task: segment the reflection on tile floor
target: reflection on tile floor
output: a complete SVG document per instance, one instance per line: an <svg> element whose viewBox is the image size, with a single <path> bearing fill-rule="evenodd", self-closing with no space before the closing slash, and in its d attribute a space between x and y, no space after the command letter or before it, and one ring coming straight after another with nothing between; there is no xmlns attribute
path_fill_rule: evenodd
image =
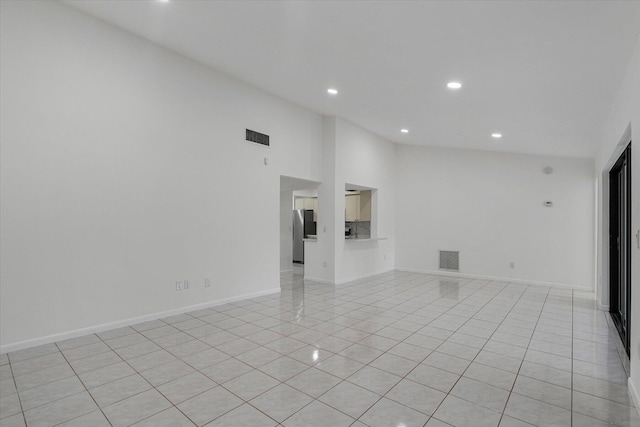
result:
<svg viewBox="0 0 640 427"><path fill-rule="evenodd" d="M0 370L0 426L8 426L231 426L474 426L639 426L640 419L628 395L625 368L616 347L617 338L610 328L605 313L596 309L593 294L562 289L400 272L387 273L336 287L303 281L299 270L283 275L280 293L247 300L2 355Z"/></svg>

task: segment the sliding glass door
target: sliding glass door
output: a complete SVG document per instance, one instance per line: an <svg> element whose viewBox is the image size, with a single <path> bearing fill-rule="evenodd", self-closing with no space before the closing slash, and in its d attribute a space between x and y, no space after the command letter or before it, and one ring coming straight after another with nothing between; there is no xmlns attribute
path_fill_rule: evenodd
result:
<svg viewBox="0 0 640 427"><path fill-rule="evenodd" d="M630 333L629 329L630 321L631 264L631 144L629 144L609 173L610 189L610 204L609 208L610 216L609 230L610 234L610 313L612 318L627 352L629 356Z"/></svg>

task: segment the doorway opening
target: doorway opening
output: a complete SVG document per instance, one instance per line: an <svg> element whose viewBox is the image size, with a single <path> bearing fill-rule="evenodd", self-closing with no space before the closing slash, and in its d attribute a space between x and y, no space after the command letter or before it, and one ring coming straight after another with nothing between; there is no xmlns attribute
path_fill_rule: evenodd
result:
<svg viewBox="0 0 640 427"><path fill-rule="evenodd" d="M301 283L304 277L305 247L306 241L316 239L317 209L318 194L317 189L320 183L318 182L285 176L280 176L280 261L281 283Z"/></svg>
<svg viewBox="0 0 640 427"><path fill-rule="evenodd" d="M631 141L609 172L609 257L610 267L609 271L610 297L610 315L621 339L628 357L630 353L631 276Z"/></svg>

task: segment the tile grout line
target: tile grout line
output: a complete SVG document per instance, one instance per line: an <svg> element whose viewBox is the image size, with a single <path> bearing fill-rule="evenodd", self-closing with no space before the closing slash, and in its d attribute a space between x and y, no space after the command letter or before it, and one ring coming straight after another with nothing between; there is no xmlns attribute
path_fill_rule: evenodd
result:
<svg viewBox="0 0 640 427"><path fill-rule="evenodd" d="M571 332L571 378L570 401L570 426L573 427L574 419L574 404L573 400L574 396L574 337L574 315L575 317L574 308L574 290L572 290L571 295L571 319L572 323Z"/></svg>
<svg viewBox="0 0 640 427"><path fill-rule="evenodd" d="M464 298L463 300L450 307L444 312L434 319L433 319L428 323L424 327L431 325L429 324L436 320L441 316L447 313L460 304L475 294L492 284L492 281L489 281ZM418 363L419 364L410 371L395 384L394 383L394 387L400 382L405 379L412 381L406 377L412 372L420 365L432 354L437 351L437 349L441 346L446 342L447 342L448 338L447 338L434 349L430 349L430 353L422 359L422 361ZM490 299L479 309L474 313L474 315L481 311L484 308L488 305L505 289L510 285L508 284L504 286L503 285L502 289ZM453 333L449 336L449 337L456 333L459 329L471 320L473 319L473 317L469 317L464 323L460 325L456 331L449 331ZM450 391L452 390L463 375L466 370L461 374L457 377L459 377L449 391L449 392L445 393L446 396L450 396ZM427 421L432 418L435 413L439 407L446 398L446 397L440 402L440 403L429 417ZM431 302L432 303L440 299L445 298L446 294ZM468 284L473 281L472 280L468 280L463 286L464 286ZM389 399L404 406L407 406L399 402L398 402L392 399ZM517 302L516 302L509 311L510 313L513 308ZM478 352L478 354L486 344L486 342ZM524 295L524 291L520 296L518 300ZM474 363L472 359L469 364ZM418 332L414 332L411 336L417 333ZM502 322L497 326L499 327L502 323ZM489 338L485 341L489 342ZM386 396L382 396L378 401L382 399L382 397ZM405 338L405 340L400 341L403 342L407 339ZM377 358L372 361L372 362L376 360L377 360ZM383 355L381 355L377 357L381 357ZM453 290L452 292L448 292L450 293L454 292ZM444 370L444 371L449 372L449 371ZM436 279L434 280L438 280L440 279ZM495 334L495 329L494 332ZM447 353L442 353L445 354ZM428 365L431 366L433 365ZM439 369L441 368L436 368ZM433 387L428 387L431 388ZM472 403L474 402L469 402ZM376 404L372 405L373 406ZM481 406L483 405L478 405ZM409 408L412 409L414 408Z"/></svg>
<svg viewBox="0 0 640 427"><path fill-rule="evenodd" d="M11 373L13 384L16 390L16 397L17 397L21 412L23 420L26 427L28 424L27 425L26 415L26 411L24 411L24 409L16 381L13 372L13 368L11 359L7 353L7 358L9 369Z"/></svg>
<svg viewBox="0 0 640 427"><path fill-rule="evenodd" d="M152 389L160 394L172 406L182 413L185 417L195 425L198 425L185 414L175 405L137 370L126 360L119 354L102 338L98 336L101 341L110 348L112 352L116 354L121 360L124 363L132 369L135 373L130 375L110 381L95 388L121 380L138 374L151 388L151 389L142 391L121 399L117 401L105 406L105 408L107 407L121 402L132 397L137 396ZM156 415L166 410L168 408L165 408L144 418L139 420L134 423L138 423ZM111 420L103 413L108 422L112 425ZM98 407L102 410L99 404ZM92 397L91 393L87 390ZM162 349L165 349L161 346Z"/></svg>
<svg viewBox="0 0 640 427"><path fill-rule="evenodd" d="M340 378L341 381L324 392L316 398L317 397L310 396L315 400L313 401L318 401L323 404L325 403L319 400L319 398L341 384L345 382L360 387L360 385L352 383L353 382L348 381L348 377L344 379ZM386 394L385 392L385 395L380 395L380 397L363 412L358 418L354 419L354 422L351 424L355 424L356 422L360 422L364 424L366 424L364 422L359 419L365 414L374 406L384 398ZM359 369L354 374L356 373L365 367L369 366L376 369L379 369L369 365L380 357L388 352L388 350L386 351L385 351L380 355L375 358L368 363L364 364L364 366ZM345 413L339 409L329 405L326 406L328 406L335 410L348 416L353 419L350 415ZM304 409L304 407L288 416L283 422L285 421ZM394 387L406 377L413 369L403 377L390 388ZM416 410L392 399L389 400L391 400L402 405L403 406L407 407L409 409ZM342 356L348 359L361 363L363 363L359 361L346 356ZM428 416L427 421L431 418L431 415L425 414L423 413L424 415ZM368 336L375 335L375 332L371 333L370 332ZM360 340L355 343L351 345L358 344L362 341L362 340ZM443 298L447 295L446 294L438 298L439 299ZM391 325L392 324L382 327L380 330ZM371 347L369 348L371 348L375 350L382 351L381 350ZM306 394L304 391L296 389L297 390L305 394ZM408 313L407 315L402 317L402 319L403 319L409 315ZM309 404L305 405L305 407L314 402L312 401L313 402L309 402ZM474 293L478 291L483 288L477 289ZM367 389L363 387L362 387L366 390L371 392L372 391ZM432 350L429 354L434 353L432 352L436 350ZM439 280L435 278L431 281ZM404 342L404 340L400 341L398 344L402 342ZM333 354L341 356L337 353ZM428 355L422 360L424 361ZM415 332L410 335L410 336L415 334ZM378 393L372 392L376 395ZM362 339L366 339L368 337L366 337ZM421 363L423 362L419 362L418 365ZM367 346L363 344L361 344L361 345ZM392 348L394 348L392 346L389 350ZM382 372L386 372L388 371L384 371ZM420 411L416 411L421 413ZM373 314L372 316L369 317L373 317ZM434 318L432 321L435 320ZM428 326L428 323L427 325L424 326ZM347 347L348 348L352 346ZM308 344L311 345L313 344ZM402 356L397 356L400 357Z"/></svg>
<svg viewBox="0 0 640 427"><path fill-rule="evenodd" d="M60 348L57 343L53 343L62 355L66 362L73 372L76 377L80 382L84 388L84 392L86 392L100 411L109 424L109 425L114 426L111 422L107 417L103 410L89 391L84 382L79 376L76 371ZM80 415L69 420L66 420L58 424L58 425L81 417L86 415L90 412ZM83 392L79 392L78 395Z"/></svg>
<svg viewBox="0 0 640 427"><path fill-rule="evenodd" d="M491 338L495 333L500 326L506 321L509 314L515 309L517 305L530 287L528 284L527 286L518 298L518 300L514 303L509 311L505 314L503 319L498 326L494 331L489 337L486 342L483 346L480 351L482 351ZM520 369L524 360L528 346L527 346L524 354L520 363L518 370L515 374L515 378L510 391L509 389L509 394L506 399L502 410L500 414L500 418L499 423L501 422L509 400L514 387L515 387L515 383L519 374ZM542 313L545 303L543 303L538 318L539 319ZM464 374L468 368L468 366L460 376L456 384L459 380ZM545 302L547 297L550 290L548 288L545 298ZM535 330L535 326L532 332L532 337ZM530 342L532 338L530 338L529 341ZM454 384L451 390L453 390ZM470 402L476 404L478 403ZM482 404L478 406L483 406ZM537 320L536 323L537 326ZM475 356L474 359L475 361ZM467 399L462 399L465 400Z"/></svg>
<svg viewBox="0 0 640 427"><path fill-rule="evenodd" d="M544 306L546 305L551 288L548 288L537 319L528 344L517 371L515 375L514 381L511 387L500 418L500 423L501 423L506 409L511 396L514 392L515 385L520 374L520 371L525 360L530 344L540 319L544 310ZM517 418L516 419L524 422L528 422Z"/></svg>

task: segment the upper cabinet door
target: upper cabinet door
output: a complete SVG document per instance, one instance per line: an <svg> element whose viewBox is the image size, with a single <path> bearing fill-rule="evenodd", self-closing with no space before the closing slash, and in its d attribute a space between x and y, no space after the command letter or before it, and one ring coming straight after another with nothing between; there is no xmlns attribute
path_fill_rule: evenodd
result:
<svg viewBox="0 0 640 427"><path fill-rule="evenodd" d="M365 191L361 191L359 197L359 221L371 221L371 193L370 189Z"/></svg>
<svg viewBox="0 0 640 427"><path fill-rule="evenodd" d="M304 209L307 210L313 210L314 208L314 198L304 198Z"/></svg>
<svg viewBox="0 0 640 427"><path fill-rule="evenodd" d="M311 199L313 200L313 209L314 213L313 218L314 216L314 222L317 222L318 204L318 200L316 196L315 198Z"/></svg>
<svg viewBox="0 0 640 427"><path fill-rule="evenodd" d="M359 195L345 195L345 221L349 222L358 221L359 201Z"/></svg>

